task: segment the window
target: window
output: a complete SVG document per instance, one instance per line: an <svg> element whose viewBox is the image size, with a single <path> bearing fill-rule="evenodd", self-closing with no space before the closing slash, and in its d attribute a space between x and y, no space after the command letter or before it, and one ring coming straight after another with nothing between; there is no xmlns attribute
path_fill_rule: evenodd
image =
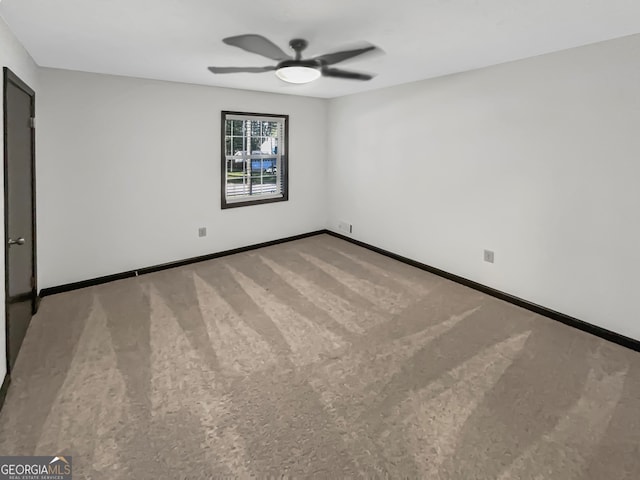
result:
<svg viewBox="0 0 640 480"><path fill-rule="evenodd" d="M222 197L222 208L228 208L288 200L288 115L282 115L246 113L222 111L222 183L221 187Z"/></svg>

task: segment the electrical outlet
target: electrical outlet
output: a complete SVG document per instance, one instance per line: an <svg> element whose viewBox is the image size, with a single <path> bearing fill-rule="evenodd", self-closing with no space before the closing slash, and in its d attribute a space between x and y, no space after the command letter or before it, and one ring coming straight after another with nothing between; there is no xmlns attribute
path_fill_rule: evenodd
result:
<svg viewBox="0 0 640 480"><path fill-rule="evenodd" d="M201 237L205 237L207 235L207 231L206 227L200 227L198 230L198 236Z"/></svg>
<svg viewBox="0 0 640 480"><path fill-rule="evenodd" d="M352 230L352 225L347 222L343 221L339 221L338 224L338 228L341 232L351 234L353 229Z"/></svg>
<svg viewBox="0 0 640 480"><path fill-rule="evenodd" d="M494 263L494 252L490 250L486 250L485 248L484 253L484 261L490 263Z"/></svg>

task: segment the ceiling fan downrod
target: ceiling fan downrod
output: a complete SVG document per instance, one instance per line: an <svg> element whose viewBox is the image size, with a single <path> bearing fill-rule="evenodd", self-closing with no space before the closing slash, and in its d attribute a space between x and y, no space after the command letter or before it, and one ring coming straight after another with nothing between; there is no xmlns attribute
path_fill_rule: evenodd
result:
<svg viewBox="0 0 640 480"><path fill-rule="evenodd" d="M302 51L306 49L308 45L307 41L303 39L292 39L289 43L290 48L295 51L295 60L301 60L302 56Z"/></svg>

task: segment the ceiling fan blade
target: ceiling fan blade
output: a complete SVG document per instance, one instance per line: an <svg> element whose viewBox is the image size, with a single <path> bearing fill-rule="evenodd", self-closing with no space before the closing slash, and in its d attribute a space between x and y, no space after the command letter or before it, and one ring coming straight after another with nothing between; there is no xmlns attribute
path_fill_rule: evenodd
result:
<svg viewBox="0 0 640 480"><path fill-rule="evenodd" d="M378 49L376 46L371 45L366 47L327 54L314 57L314 60L318 60L324 65L332 65L343 61Z"/></svg>
<svg viewBox="0 0 640 480"><path fill-rule="evenodd" d="M355 72L338 69L332 68L323 68L321 72L323 76L348 79L361 80L365 81L373 79L373 75Z"/></svg>
<svg viewBox="0 0 640 480"><path fill-rule="evenodd" d="M255 53L274 60L282 61L292 59L282 49L266 38L260 35L254 34L247 34L224 38L223 41L226 44L238 47L248 52Z"/></svg>
<svg viewBox="0 0 640 480"><path fill-rule="evenodd" d="M277 68L274 66L267 66L265 67L208 67L208 70L215 74L234 73L258 73L275 70Z"/></svg>

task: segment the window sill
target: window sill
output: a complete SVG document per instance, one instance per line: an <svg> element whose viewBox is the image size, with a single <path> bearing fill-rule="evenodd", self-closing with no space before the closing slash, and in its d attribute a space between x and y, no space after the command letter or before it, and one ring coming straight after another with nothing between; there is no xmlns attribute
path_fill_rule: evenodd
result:
<svg viewBox="0 0 640 480"><path fill-rule="evenodd" d="M289 196L277 195L272 196L267 196L259 198L246 197L246 198L235 200L230 201L222 200L221 208L226 209L247 206L263 204L287 201Z"/></svg>

